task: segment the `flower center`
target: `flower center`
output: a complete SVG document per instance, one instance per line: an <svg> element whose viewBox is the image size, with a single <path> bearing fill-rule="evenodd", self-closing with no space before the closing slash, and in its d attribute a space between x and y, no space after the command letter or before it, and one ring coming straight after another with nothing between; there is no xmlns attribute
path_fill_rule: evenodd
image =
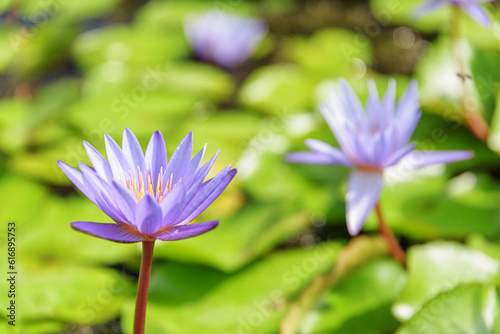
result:
<svg viewBox="0 0 500 334"><path fill-rule="evenodd" d="M138 185L136 182L131 172L130 177L126 182L127 187L134 196L138 201L145 195L147 186L147 192L152 195L160 204L164 198L165 190L167 193L171 190L172 182L172 177L167 181L164 189L162 189L163 182L163 178L162 173L159 174L157 180L156 187L154 187L153 181L152 177L150 173L147 174L147 183L145 186L142 173L138 173Z"/></svg>

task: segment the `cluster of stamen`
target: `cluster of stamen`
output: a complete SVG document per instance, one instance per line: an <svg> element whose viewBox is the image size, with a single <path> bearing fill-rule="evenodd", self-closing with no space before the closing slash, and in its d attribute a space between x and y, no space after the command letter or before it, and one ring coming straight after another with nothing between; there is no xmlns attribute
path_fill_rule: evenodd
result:
<svg viewBox="0 0 500 334"><path fill-rule="evenodd" d="M154 188L153 179L149 172L147 175L147 192L151 195L160 203L161 203L165 196L164 197L165 192L169 192L171 188L172 184L172 175L168 181L167 181L164 189L162 189L163 181L163 177L162 173L159 173L156 185ZM136 182L131 172L130 174L130 178L126 180L127 187L138 201L144 196L146 192L146 188L144 182L142 173L138 172L138 185Z"/></svg>

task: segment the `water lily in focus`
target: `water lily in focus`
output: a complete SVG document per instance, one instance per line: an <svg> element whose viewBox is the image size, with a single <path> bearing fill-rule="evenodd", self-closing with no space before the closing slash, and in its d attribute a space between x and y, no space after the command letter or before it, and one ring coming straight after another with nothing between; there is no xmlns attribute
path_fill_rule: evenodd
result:
<svg viewBox="0 0 500 334"><path fill-rule="evenodd" d="M71 223L73 228L100 238L126 243L158 240L169 241L190 238L206 232L217 226L218 221L213 221L188 225L217 198L236 174L236 170L229 165L210 180L203 183L218 154L201 166L206 146L192 158L192 132L188 133L179 145L168 162L165 144L162 134L158 131L153 134L144 154L137 139L130 129L125 129L121 148L109 135L105 134L105 142L108 161L90 144L84 141L84 146L92 164L92 168L82 163L78 164L80 172L59 160L59 166L72 182L95 204L116 223L76 222Z"/></svg>
<svg viewBox="0 0 500 334"><path fill-rule="evenodd" d="M429 0L424 3L415 9L414 13L416 18L419 18L435 10L444 5L449 4L454 6L459 7L469 15L473 19L477 22L486 27L491 26L491 21L488 16L484 10L479 3L490 2L494 0Z"/></svg>
<svg viewBox="0 0 500 334"><path fill-rule="evenodd" d="M368 215L377 205L383 186L383 173L386 168L397 165L414 168L422 167L433 164L455 162L471 158L474 153L469 151L425 151L415 150L416 142L408 143L421 117L417 83L414 79L397 102L395 95L396 82L392 79L384 96L380 100L374 81L369 82L369 95L365 109L356 95L345 81L339 79L340 94L333 91L328 102L321 105L321 112L341 147L334 147L322 141L308 138L305 143L311 151L291 153L285 157L290 162L323 165L341 165L353 169L348 179L346 199L346 218L348 230L351 235L358 235Z"/></svg>
<svg viewBox="0 0 500 334"><path fill-rule="evenodd" d="M229 14L225 12L213 10L203 15L191 16L184 21L184 28L185 34L195 54L204 61L210 62L226 68L233 68L239 65L251 55L255 48L267 32L268 28L266 23L260 19L250 18Z"/></svg>

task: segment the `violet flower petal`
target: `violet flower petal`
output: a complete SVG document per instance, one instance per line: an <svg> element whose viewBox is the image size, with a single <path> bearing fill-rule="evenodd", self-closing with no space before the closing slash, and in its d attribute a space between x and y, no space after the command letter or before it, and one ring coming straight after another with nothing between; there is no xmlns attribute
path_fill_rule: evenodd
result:
<svg viewBox="0 0 500 334"><path fill-rule="evenodd" d="M139 231L140 232L146 235L150 235L156 233L162 226L162 211L159 205L155 199L150 194L146 194L139 202L136 211L136 224Z"/></svg>
<svg viewBox="0 0 500 334"><path fill-rule="evenodd" d="M171 227L160 231L153 236L154 238L165 241L172 241L184 239L194 237L200 235L209 231L213 229L218 225L218 221L209 221L211 222L206 222L187 225L177 226Z"/></svg>
<svg viewBox="0 0 500 334"><path fill-rule="evenodd" d="M112 224L104 223L88 222L80 221L71 223L71 226L75 229L88 234L104 239L116 242L125 243L132 243L144 241L148 240L148 238L140 233L136 230L125 224Z"/></svg>
<svg viewBox="0 0 500 334"><path fill-rule="evenodd" d="M337 159L331 155L324 153L315 152L309 151L304 151L302 152L298 152L290 153L285 156L285 160L288 162L297 163L302 163L314 165L343 165L350 168L353 164L343 164L343 161Z"/></svg>
<svg viewBox="0 0 500 334"><path fill-rule="evenodd" d="M347 186L346 203L346 217L348 230L351 235L357 235L361 230L368 215L377 204L383 185L383 176L381 172L360 171L356 170L349 175Z"/></svg>
<svg viewBox="0 0 500 334"><path fill-rule="evenodd" d="M164 168L166 168L167 164L167 153L164 139L160 131L155 131L151 137L147 147L145 155L146 169L148 171L151 173L152 180L152 184L156 185L158 181L158 177L161 172L165 172Z"/></svg>
<svg viewBox="0 0 500 334"><path fill-rule="evenodd" d="M446 0L429 0L424 3L416 8L413 12L413 19L417 20L421 18L427 14L437 9L446 3Z"/></svg>
<svg viewBox="0 0 500 334"><path fill-rule="evenodd" d="M197 171L190 185L186 195L185 202L189 203L196 194L206 177L208 173L212 167L214 163L217 158L220 151L218 150L214 156Z"/></svg>
<svg viewBox="0 0 500 334"><path fill-rule="evenodd" d="M340 164L349 167L354 167L353 163L347 157L344 152L337 148L335 148L328 144L320 140L314 139L305 139L305 143L308 148L318 153L325 154L329 155L337 161L339 161L335 164Z"/></svg>
<svg viewBox="0 0 500 334"><path fill-rule="evenodd" d="M78 163L79 167L82 172L84 182L87 187L92 193L95 199L94 203L105 213L116 222L126 223L130 223L130 221L125 214L115 203L115 197L112 188L99 176L98 176L94 170L88 166L80 162Z"/></svg>
<svg viewBox="0 0 500 334"><path fill-rule="evenodd" d="M386 162L384 162L383 166L384 168L389 167L395 164L404 157L412 151L413 151L416 145L415 141L405 146L393 153L388 158Z"/></svg>
<svg viewBox="0 0 500 334"><path fill-rule="evenodd" d="M160 207L162 211L162 227L167 227L172 226L176 219L184 208L185 204L186 191L182 183L175 186L166 197L160 204Z"/></svg>
<svg viewBox="0 0 500 334"><path fill-rule="evenodd" d="M471 158L474 156L474 152L470 151L427 151L415 150L400 160L399 164L412 167L417 168L423 167L434 164L444 164L456 162L466 160Z"/></svg>
<svg viewBox="0 0 500 334"><path fill-rule="evenodd" d="M197 193L185 208L176 220L176 225L182 224L183 225L187 224L200 214L219 196L236 174L237 170L235 169L229 170L232 166L230 165L220 172L213 178L207 181L202 185Z"/></svg>
<svg viewBox="0 0 500 334"><path fill-rule="evenodd" d="M165 179L169 179L172 174L172 183L175 184L183 177L186 171L185 165L186 166L188 165L191 158L192 152L193 141L192 132L189 132L182 140L174 152L167 166L165 173Z"/></svg>
<svg viewBox="0 0 500 334"><path fill-rule="evenodd" d="M105 134L105 144L107 156L113 175L114 179L124 183L129 173L136 171L136 168L132 169L127 160L124 156L122 151L116 142L109 135Z"/></svg>
<svg viewBox="0 0 500 334"><path fill-rule="evenodd" d="M58 164L61 169L76 187L86 196L93 202L96 203L95 200L93 193L88 189L84 182L83 174L79 171L63 162L59 160L58 159Z"/></svg>
<svg viewBox="0 0 500 334"><path fill-rule="evenodd" d="M193 157L189 163L189 165L186 174L185 172L185 176L183 179L183 183L189 186L191 185L195 177L196 173L199 169L205 153L207 145L205 144L202 150L201 150Z"/></svg>
<svg viewBox="0 0 500 334"><path fill-rule="evenodd" d="M84 147L91 162L98 175L105 179L110 183L113 178L113 174L110 166L107 160L91 145L87 142L83 140Z"/></svg>
<svg viewBox="0 0 500 334"><path fill-rule="evenodd" d="M147 172L146 167L145 161L144 154L140 145L136 137L133 133L129 128L125 128L124 133L123 131L122 148L123 154L127 160L135 176L137 168L143 173ZM146 174L142 174L144 179L146 179Z"/></svg>
<svg viewBox="0 0 500 334"><path fill-rule="evenodd" d="M477 22L484 26L488 28L491 27L491 21L486 13L483 9L479 4L471 3L470 4L466 4L462 5L463 10L472 18Z"/></svg>

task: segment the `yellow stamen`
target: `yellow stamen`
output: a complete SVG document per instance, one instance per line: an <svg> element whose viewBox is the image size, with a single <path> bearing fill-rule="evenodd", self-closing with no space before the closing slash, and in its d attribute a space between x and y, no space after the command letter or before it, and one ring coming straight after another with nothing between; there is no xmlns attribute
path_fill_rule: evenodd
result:
<svg viewBox="0 0 500 334"><path fill-rule="evenodd" d="M130 183L131 187L129 188L133 193L135 198L136 197L137 199L137 192L135 180L133 178L132 174L130 174Z"/></svg>
<svg viewBox="0 0 500 334"><path fill-rule="evenodd" d="M162 192L161 190L163 181L162 176L163 175L159 174L157 183L156 188L156 196L158 197L162 196Z"/></svg>
<svg viewBox="0 0 500 334"><path fill-rule="evenodd" d="M154 188L153 181L152 177L150 173L147 174L147 181L146 179L147 187L147 193L151 194L160 204L165 197L164 194L166 192L170 192L172 185L172 174L167 182L164 189L162 191L163 181L163 176L161 172L160 172L157 180L156 189ZM144 182L142 173L138 173L138 182L137 184L131 172L130 174L130 178L126 180L126 185L127 187L138 201L142 199L146 192L146 185Z"/></svg>
<svg viewBox="0 0 500 334"><path fill-rule="evenodd" d="M152 195L153 197L154 195L154 193L151 174L148 173L147 177L148 189L148 193Z"/></svg>
<svg viewBox="0 0 500 334"><path fill-rule="evenodd" d="M139 194L137 198L139 200L143 197L145 193L144 188L143 178L142 173L139 173L138 177L139 179Z"/></svg>

